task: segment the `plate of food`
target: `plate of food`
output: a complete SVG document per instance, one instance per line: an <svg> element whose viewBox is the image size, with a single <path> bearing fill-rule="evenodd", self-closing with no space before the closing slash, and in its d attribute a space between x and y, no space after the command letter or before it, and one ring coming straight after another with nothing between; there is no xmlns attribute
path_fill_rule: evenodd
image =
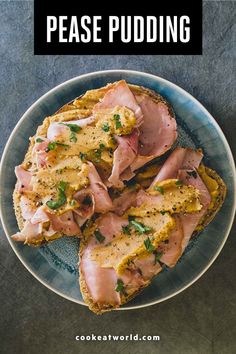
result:
<svg viewBox="0 0 236 354"><path fill-rule="evenodd" d="M6 144L1 163L1 214L3 226L8 239L17 256L29 271L43 284L58 294L77 303L87 305L91 311L99 314L115 309L131 309L152 305L174 296L192 284L209 268L220 252L229 234L235 211L235 169L232 154L222 131L210 113L193 97L175 84L154 75L126 70L111 70L87 74L72 79L52 89L33 104L19 121Z"/></svg>

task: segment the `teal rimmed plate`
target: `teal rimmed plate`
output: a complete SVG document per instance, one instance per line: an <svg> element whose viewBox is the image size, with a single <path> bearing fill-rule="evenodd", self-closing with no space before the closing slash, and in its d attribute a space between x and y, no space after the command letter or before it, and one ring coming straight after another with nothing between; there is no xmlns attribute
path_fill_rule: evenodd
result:
<svg viewBox="0 0 236 354"><path fill-rule="evenodd" d="M210 266L219 254L228 236L233 220L235 208L235 197L236 181L234 161L227 141L222 131L212 116L198 101L185 91L176 85L160 77L136 71L122 70L110 70L91 73L77 77L63 83L51 90L40 98L30 107L19 121L12 133L7 143L2 157L0 174L1 208L2 223L9 242L17 256L28 270L43 284L58 294L70 300L80 304L84 304L79 288L77 266L78 240L71 238L61 239L39 248L31 248L11 240L10 236L18 230L13 208L12 195L16 180L14 172L14 167L22 162L28 146L28 138L35 134L37 126L41 124L45 116L51 115L66 103L90 89L98 88L112 82L123 79L130 83L140 85L157 91L171 103L177 116L179 135L178 144L197 148L202 147L204 154L205 164L216 170L226 183L228 191L224 205L213 221L199 236L190 242L183 256L173 269L166 269L153 280L152 284L133 300L125 305L120 309L130 309L152 305L172 297L185 289L195 282Z"/></svg>

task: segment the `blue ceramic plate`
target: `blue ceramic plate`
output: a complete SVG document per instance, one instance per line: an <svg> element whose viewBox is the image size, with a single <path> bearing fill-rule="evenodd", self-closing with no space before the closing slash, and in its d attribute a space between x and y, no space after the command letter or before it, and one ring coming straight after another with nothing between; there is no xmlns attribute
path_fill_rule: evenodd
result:
<svg viewBox="0 0 236 354"><path fill-rule="evenodd" d="M144 86L158 92L170 102L176 114L179 130L179 144L199 148L203 148L206 165L216 170L226 183L228 191L224 205L214 220L200 235L197 239L191 241L180 261L173 269L166 269L153 280L152 284L133 300L121 308L128 309L148 306L165 300L177 294L195 282L209 267L219 254L228 236L232 224L235 207L235 189L236 181L234 164L231 152L225 137L216 122L206 109L195 99L189 94L174 84L159 77L141 72L118 70L91 73L74 78L51 90L34 103L27 111L20 120L12 133L6 146L2 157L0 183L1 197L1 212L3 227L10 243L17 256L29 271L43 284L58 294L70 300L80 304L84 304L79 288L77 267L78 257L78 240L70 238L66 238L55 241L48 245L37 248L31 248L11 240L10 236L18 230L13 208L12 194L16 180L14 172L14 167L22 162L28 146L28 138L35 134L37 126L41 124L45 117L52 114L65 104L88 90L101 87L108 83L123 79L130 83Z"/></svg>

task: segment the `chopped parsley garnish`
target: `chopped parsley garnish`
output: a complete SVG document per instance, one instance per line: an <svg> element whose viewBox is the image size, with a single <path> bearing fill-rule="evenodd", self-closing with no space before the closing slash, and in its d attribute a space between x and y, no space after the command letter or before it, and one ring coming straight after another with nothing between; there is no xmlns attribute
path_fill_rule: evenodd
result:
<svg viewBox="0 0 236 354"><path fill-rule="evenodd" d="M156 251L158 252L154 252L155 258L154 264L155 264L159 261L163 254L163 252L161 251Z"/></svg>
<svg viewBox="0 0 236 354"><path fill-rule="evenodd" d="M102 127L102 129L104 132L108 132L110 129L109 125L107 124L109 123L104 123Z"/></svg>
<svg viewBox="0 0 236 354"><path fill-rule="evenodd" d="M134 216L129 215L128 218L129 224L126 226L122 226L123 233L129 235L131 234L131 230L132 228L137 232L140 234L147 233L149 233L152 229L152 228L147 226L142 223L137 221Z"/></svg>
<svg viewBox="0 0 236 354"><path fill-rule="evenodd" d="M120 278L119 280L118 278L117 283L115 290L117 292L124 292L124 283Z"/></svg>
<svg viewBox="0 0 236 354"><path fill-rule="evenodd" d="M90 206L92 204L92 200L90 196L88 195L84 197L86 198L83 199L83 204L86 205Z"/></svg>
<svg viewBox="0 0 236 354"><path fill-rule="evenodd" d="M122 127L122 125L120 121L116 121L115 126L116 129L118 129Z"/></svg>
<svg viewBox="0 0 236 354"><path fill-rule="evenodd" d="M101 153L103 152L99 149L97 149L94 151L94 155L98 158L101 158Z"/></svg>
<svg viewBox="0 0 236 354"><path fill-rule="evenodd" d="M40 138L36 138L36 142L39 143L43 142L44 140Z"/></svg>
<svg viewBox="0 0 236 354"><path fill-rule="evenodd" d="M122 230L124 234L128 235L132 234L130 233L130 229L129 225L125 226L122 226Z"/></svg>
<svg viewBox="0 0 236 354"><path fill-rule="evenodd" d="M151 228L135 220L131 220L130 223L139 234L147 233L151 231Z"/></svg>
<svg viewBox="0 0 236 354"><path fill-rule="evenodd" d="M81 160L84 161L86 160L87 156L87 154L85 153L80 152L79 155Z"/></svg>
<svg viewBox="0 0 236 354"><path fill-rule="evenodd" d="M94 235L99 243L104 243L102 242L106 239L105 238L101 233L99 230L95 230L94 233Z"/></svg>
<svg viewBox="0 0 236 354"><path fill-rule="evenodd" d="M75 143L76 142L77 142L76 132L77 134L82 129L79 125L75 124L67 123L58 123L65 126L67 126L70 130L71 134L70 135L70 141Z"/></svg>
<svg viewBox="0 0 236 354"><path fill-rule="evenodd" d="M67 182L61 181L60 182L58 186L58 193L57 200L51 200L46 203L46 204L50 209L54 209L53 210L58 208L65 204L67 200L65 193L66 188L68 184Z"/></svg>
<svg viewBox="0 0 236 354"><path fill-rule="evenodd" d="M76 205L76 201L74 199L70 201L70 205L72 206Z"/></svg>
<svg viewBox="0 0 236 354"><path fill-rule="evenodd" d="M165 215L166 211L162 210L159 212L163 215Z"/></svg>
<svg viewBox="0 0 236 354"><path fill-rule="evenodd" d="M105 145L103 143L99 144L99 146L100 150L104 150L105 149Z"/></svg>
<svg viewBox="0 0 236 354"><path fill-rule="evenodd" d="M144 244L148 252L152 252L156 249L155 248L152 244L152 243L149 237L145 240L144 239Z"/></svg>
<svg viewBox="0 0 236 354"><path fill-rule="evenodd" d="M55 150L57 146L69 147L69 145L65 144L55 141L53 142L49 142L49 143L46 149L44 150L47 152L52 151L50 150Z"/></svg>
<svg viewBox="0 0 236 354"><path fill-rule="evenodd" d="M59 123L59 124L69 127L70 131L73 132L77 133L83 129L78 125L77 124L65 123Z"/></svg>
<svg viewBox="0 0 236 354"><path fill-rule="evenodd" d="M127 264L128 266L132 263L134 262L129 258L128 257Z"/></svg>
<svg viewBox="0 0 236 354"><path fill-rule="evenodd" d="M160 192L162 194L164 194L164 188L160 186L156 186L155 185L154 190Z"/></svg>
<svg viewBox="0 0 236 354"><path fill-rule="evenodd" d="M77 141L76 133L72 131L70 135L70 142L76 143Z"/></svg>
<svg viewBox="0 0 236 354"><path fill-rule="evenodd" d="M122 127L122 125L120 121L120 115L119 114L115 114L114 113L113 118L115 121L115 128L118 129Z"/></svg>
<svg viewBox="0 0 236 354"><path fill-rule="evenodd" d="M188 175L193 177L195 180L197 178L197 174L195 170L191 170L193 171L187 171L187 173Z"/></svg>
<svg viewBox="0 0 236 354"><path fill-rule="evenodd" d="M176 182L177 187L178 186L182 186L183 185L183 181L178 179Z"/></svg>

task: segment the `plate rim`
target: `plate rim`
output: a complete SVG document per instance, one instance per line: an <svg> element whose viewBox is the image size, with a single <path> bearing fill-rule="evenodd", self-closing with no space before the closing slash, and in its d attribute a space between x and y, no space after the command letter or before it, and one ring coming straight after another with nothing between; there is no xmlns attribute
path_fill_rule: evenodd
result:
<svg viewBox="0 0 236 354"><path fill-rule="evenodd" d="M197 104L206 115L211 123L213 124L223 143L227 152L229 158L229 162L233 172L232 177L235 183L233 187L234 193L234 197L230 219L224 237L220 246L210 262L204 267L202 271L198 274L186 285L163 298L139 305L121 307L115 310L122 311L143 308L157 304L167 300L177 295L195 283L212 265L219 255L223 248L231 230L236 210L236 175L234 159L230 146L221 128L209 111L203 106L203 104L183 88L172 82L157 75L135 70L123 69L113 69L109 70L104 70L91 72L76 76L57 85L42 95L29 107L21 117L12 131L7 141L3 151L0 166L0 180L2 176L3 167L7 152L15 133L20 125L26 120L28 116L35 107L48 96L62 87L80 79L85 79L93 76L110 74L114 73L119 74L132 74L156 80L167 84L173 87L174 89L188 97ZM7 231L7 227L4 220L2 212L2 203L0 203L0 216L4 232L10 245L17 257L28 271L42 284L53 292L66 299L84 306L89 306L82 301L71 297L62 293L48 284L36 274L24 260L18 252L11 238ZM2 192L1 197L2 199Z"/></svg>

